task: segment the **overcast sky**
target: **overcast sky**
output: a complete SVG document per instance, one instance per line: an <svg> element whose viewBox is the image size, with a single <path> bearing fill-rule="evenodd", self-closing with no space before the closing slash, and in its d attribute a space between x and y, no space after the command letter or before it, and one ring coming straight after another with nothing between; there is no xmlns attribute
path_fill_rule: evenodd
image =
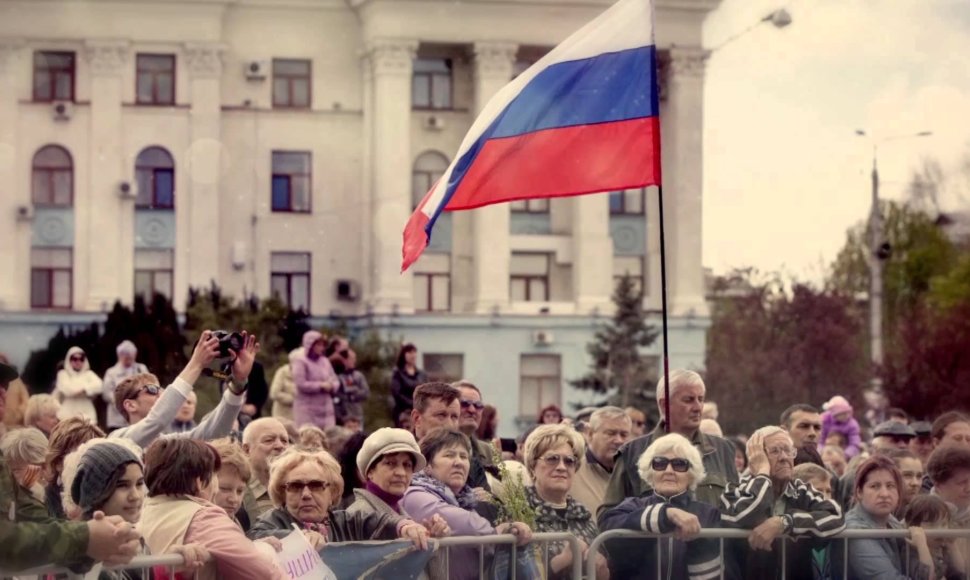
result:
<svg viewBox="0 0 970 580"><path fill-rule="evenodd" d="M782 30L764 24L712 53L707 68L705 104L704 201L704 263L718 272L749 265L764 270L780 270L818 281L844 241L846 229L867 215L870 203L871 144L853 133L858 127L883 137L932 130L935 136L881 144L878 155L884 195L897 198L923 157L932 156L954 166L970 141L970 0L724 0L705 25L705 44L711 49L779 7L788 6L794 22Z"/></svg>

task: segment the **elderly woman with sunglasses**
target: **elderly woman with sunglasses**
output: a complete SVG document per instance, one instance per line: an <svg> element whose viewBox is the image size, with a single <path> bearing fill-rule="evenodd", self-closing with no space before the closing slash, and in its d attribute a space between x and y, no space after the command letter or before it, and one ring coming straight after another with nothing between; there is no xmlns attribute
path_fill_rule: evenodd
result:
<svg viewBox="0 0 970 580"><path fill-rule="evenodd" d="M58 415L61 420L75 416L79 416L97 422L97 414L91 398L102 393L102 379L91 370L90 364L83 349L75 346L69 349L65 358L64 368L57 372L55 387L53 394L62 404Z"/></svg>
<svg viewBox="0 0 970 580"><path fill-rule="evenodd" d="M318 550L329 542L406 539L411 540L419 549L428 549L428 530L422 525L392 513L351 513L332 509L342 500L343 480L339 463L328 452L311 452L293 448L286 451L273 462L270 469L269 493L276 509L266 513L252 526L247 534L252 539L271 537L282 538L292 532L294 525L303 530L312 546Z"/></svg>
<svg viewBox="0 0 970 580"><path fill-rule="evenodd" d="M436 514L443 518L454 536L485 536L499 534L513 534L517 536L519 546L531 541L532 530L522 522L503 523L496 526L477 512L481 507L475 493L467 483L471 459L471 443L468 437L457 430L446 428L439 428L431 431L420 440L420 451L427 461L427 467L413 476L410 486L401 501L401 507L418 521L428 520ZM479 578L480 547L453 547L448 551L449 578L453 580L469 580Z"/></svg>
<svg viewBox="0 0 970 580"><path fill-rule="evenodd" d="M583 437L572 426L560 424L548 424L537 427L527 438L524 451L525 463L534 484L525 490L528 503L535 513L534 531L540 533L569 532L577 537L582 553L573 554L569 543L551 543L547 553L542 554L548 559L543 563L549 578L568 577L574 557L588 558L588 546L599 533L594 518L587 508L569 495L577 471L585 455L586 446ZM609 577L608 565L603 554L596 554L597 568L597 578L602 580Z"/></svg>
<svg viewBox="0 0 970 580"><path fill-rule="evenodd" d="M706 475L700 453L686 438L678 434L669 434L655 440L638 459L637 466L640 477L651 491L639 497L629 498L602 513L600 521L603 530L624 529L657 534L670 534L674 536L656 539L616 540L607 542L611 572L614 578L661 578L665 580L695 578L720 578L721 564L718 539L694 539L702 528L719 527L720 514L717 508L695 500L691 494ZM658 576L658 569L662 563L663 569Z"/></svg>

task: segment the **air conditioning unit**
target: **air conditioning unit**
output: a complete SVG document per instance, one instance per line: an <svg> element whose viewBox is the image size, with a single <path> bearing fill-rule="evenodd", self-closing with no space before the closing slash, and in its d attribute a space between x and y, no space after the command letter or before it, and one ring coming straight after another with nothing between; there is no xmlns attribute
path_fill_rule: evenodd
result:
<svg viewBox="0 0 970 580"><path fill-rule="evenodd" d="M445 128L445 121L442 117L435 115L431 115L425 119L424 127L428 130L439 131Z"/></svg>
<svg viewBox="0 0 970 580"><path fill-rule="evenodd" d="M554 336L552 332L547 330L540 330L533 333L533 341L534 345L539 346L551 346L554 342Z"/></svg>
<svg viewBox="0 0 970 580"><path fill-rule="evenodd" d="M135 199L137 196L137 190L130 182L126 181L122 181L118 183L117 191L119 196L123 199Z"/></svg>
<svg viewBox="0 0 970 580"><path fill-rule="evenodd" d="M18 221L31 221L34 217L34 210L32 205L19 205L16 210L16 217Z"/></svg>
<svg viewBox="0 0 970 580"><path fill-rule="evenodd" d="M66 121L72 118L74 110L74 104L69 101L54 101L52 104L52 116L55 121Z"/></svg>
<svg viewBox="0 0 970 580"><path fill-rule="evenodd" d="M265 80L270 73L271 64L269 61L261 60L253 60L245 63L244 73L247 80L254 81L258 81Z"/></svg>
<svg viewBox="0 0 970 580"><path fill-rule="evenodd" d="M352 280L341 279L336 281L335 286L337 299L342 301L355 302L360 298L360 286L356 281Z"/></svg>

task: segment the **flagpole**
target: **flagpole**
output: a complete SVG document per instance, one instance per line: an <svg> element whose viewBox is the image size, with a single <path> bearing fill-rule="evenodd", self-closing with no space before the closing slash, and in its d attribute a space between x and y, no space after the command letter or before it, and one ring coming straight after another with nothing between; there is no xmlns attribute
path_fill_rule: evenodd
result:
<svg viewBox="0 0 970 580"><path fill-rule="evenodd" d="M668 333L668 307L667 294L665 237L664 220L663 187L658 184L658 208L661 288L662 324L663 369L664 385L664 406L665 428L667 433L671 433L670 412L669 356Z"/></svg>

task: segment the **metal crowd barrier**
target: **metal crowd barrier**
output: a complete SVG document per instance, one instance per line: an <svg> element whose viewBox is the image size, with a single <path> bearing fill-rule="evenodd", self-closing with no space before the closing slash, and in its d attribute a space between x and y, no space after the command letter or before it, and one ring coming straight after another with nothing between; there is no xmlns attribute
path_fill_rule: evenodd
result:
<svg viewBox="0 0 970 580"><path fill-rule="evenodd" d="M908 539L910 535L907 529L888 530L848 529L828 538L833 542L839 540L843 541L844 553L842 565L842 578L848 578L849 552L849 541L859 539L876 539L893 538ZM602 552L606 541L618 539L652 539L673 537L669 534L664 535L626 530L612 530L600 533L589 546L589 554ZM747 540L752 530L727 528L707 528L700 531L696 538L718 539L720 543L721 572L720 576L721 580L725 578L724 555L724 540L729 539ZM970 539L970 530L960 529L925 529L927 538L962 539ZM781 579L785 579L787 572L787 541L781 541ZM590 558L586 565L585 572L587 580L595 580L595 559ZM656 542L658 571L657 578L665 578L660 567L661 560L660 556L661 542ZM909 552L907 548L905 567L909 569ZM797 537L783 536L783 538L792 539L811 536L802 535ZM583 574L576 574L573 580L582 580Z"/></svg>
<svg viewBox="0 0 970 580"><path fill-rule="evenodd" d="M442 538L433 540L439 550L445 555L446 576L450 577L450 547L478 547L479 559L479 578L485 578L486 570L486 559L485 554L487 546L509 546L511 553L510 578L516 580L516 553L524 549L541 550L543 566L549 566L549 544L553 542L569 542L572 554L572 567L569 578L578 578L582 577L582 556L578 538L570 533L534 533L531 544L525 548L516 546L517 537L511 534L484 536L467 536ZM179 554L162 554L164 555L138 556L126 565L108 568L114 570L135 570L150 569L156 566L167 566L169 574L172 579L178 568L184 564L184 558ZM48 574L64 575L68 580L79 580L85 576L53 565L47 565L10 574L0 569L0 577L15 576L19 578L32 577L42 578Z"/></svg>

